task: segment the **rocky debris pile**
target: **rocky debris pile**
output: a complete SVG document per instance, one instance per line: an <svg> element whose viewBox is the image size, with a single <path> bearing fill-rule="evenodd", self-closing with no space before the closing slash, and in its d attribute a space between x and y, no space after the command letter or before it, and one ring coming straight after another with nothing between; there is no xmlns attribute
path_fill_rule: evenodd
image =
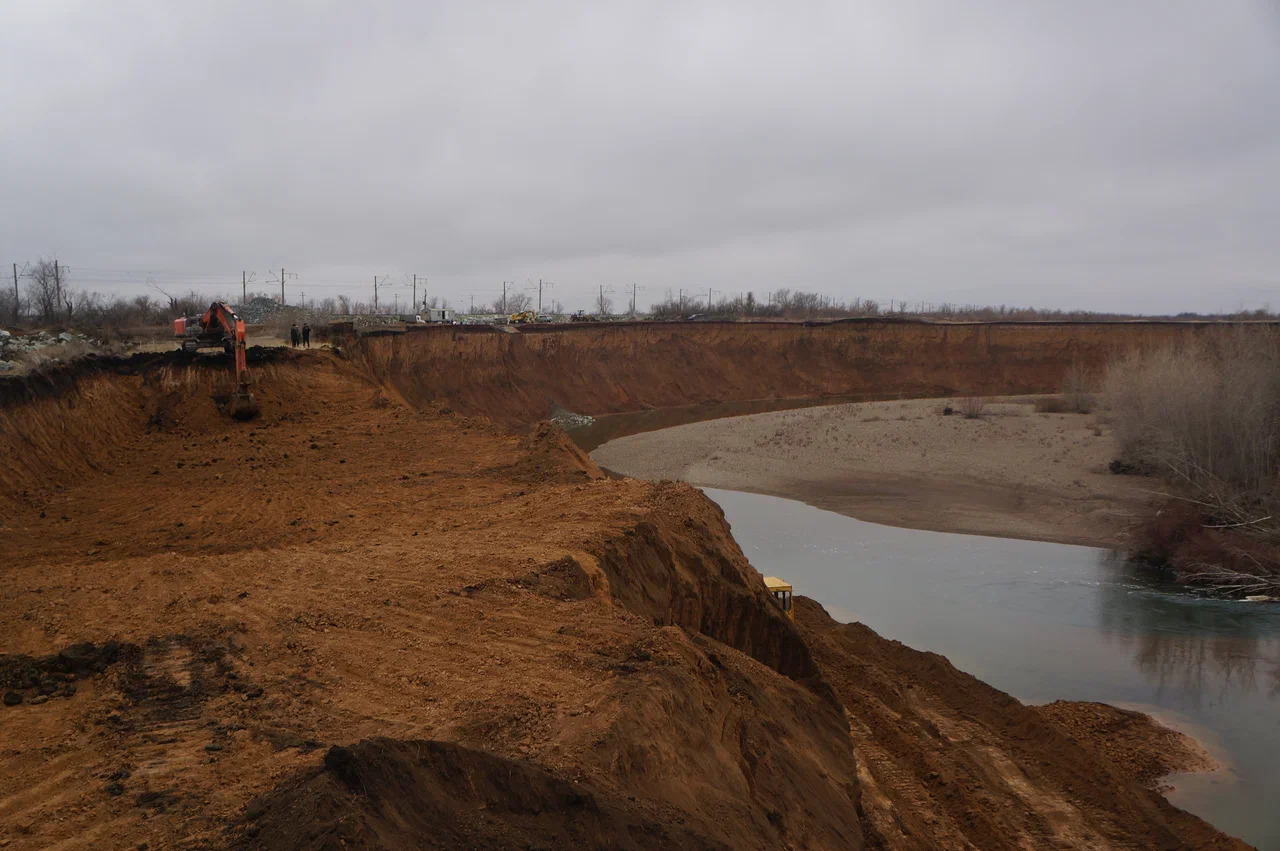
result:
<svg viewBox="0 0 1280 851"><path fill-rule="evenodd" d="M553 405L549 417L549 421L567 430L589 426L595 422L594 418L588 415L575 413L557 405Z"/></svg>
<svg viewBox="0 0 1280 851"><path fill-rule="evenodd" d="M43 330L26 335L16 334L0 329L0 373L15 371L20 365L19 360L25 354L57 346L79 343L88 347L97 347L103 344L99 341L84 334L65 332L53 334Z"/></svg>
<svg viewBox="0 0 1280 851"><path fill-rule="evenodd" d="M255 296L244 303L231 305L233 311L248 325L282 321L297 322L310 322L314 324L319 320L328 320L332 318L329 314L295 305L282 305L275 299L264 296Z"/></svg>
<svg viewBox="0 0 1280 851"><path fill-rule="evenodd" d="M278 318L287 318L302 311L298 308L291 308L286 305L282 305L274 299L264 296L257 296L240 305L231 305L235 313L248 324L254 324L266 322Z"/></svg>

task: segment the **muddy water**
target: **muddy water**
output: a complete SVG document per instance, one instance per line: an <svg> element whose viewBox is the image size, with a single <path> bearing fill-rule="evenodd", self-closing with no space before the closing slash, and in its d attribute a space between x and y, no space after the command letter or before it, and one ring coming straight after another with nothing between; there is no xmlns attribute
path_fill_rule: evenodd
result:
<svg viewBox="0 0 1280 851"><path fill-rule="evenodd" d="M887 637L947 656L954 665L1031 704L1057 699L1092 700L1141 709L1195 736L1229 766L1216 774L1173 776L1169 800L1263 849L1280 849L1280 604L1209 601L1178 593L1099 550L1037 542L915 531L864 522L777 497L709 489L705 492L722 507L744 552L761 572L789 579L798 593L819 600L836 619L863 622Z"/></svg>

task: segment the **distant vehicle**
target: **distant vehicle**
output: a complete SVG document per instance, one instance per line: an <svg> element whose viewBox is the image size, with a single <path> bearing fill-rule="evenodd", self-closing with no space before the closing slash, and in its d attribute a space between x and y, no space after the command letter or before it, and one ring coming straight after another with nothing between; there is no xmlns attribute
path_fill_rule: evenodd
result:
<svg viewBox="0 0 1280 851"><path fill-rule="evenodd" d="M553 317L548 314L543 314L541 313L536 315L536 321L540 323L548 323L553 321Z"/></svg>
<svg viewBox="0 0 1280 851"><path fill-rule="evenodd" d="M532 324L537 322L538 318L534 311L528 310L511 314L508 320L509 324Z"/></svg>
<svg viewBox="0 0 1280 851"><path fill-rule="evenodd" d="M685 318L689 321L695 321L706 317L704 314L696 313L688 316Z"/></svg>
<svg viewBox="0 0 1280 851"><path fill-rule="evenodd" d="M421 315L415 314L398 314L395 318L400 321L409 324L421 324L425 322Z"/></svg>
<svg viewBox="0 0 1280 851"><path fill-rule="evenodd" d="M588 314L584 310L579 310L570 316L570 321L575 322L596 322L600 321L596 315Z"/></svg>

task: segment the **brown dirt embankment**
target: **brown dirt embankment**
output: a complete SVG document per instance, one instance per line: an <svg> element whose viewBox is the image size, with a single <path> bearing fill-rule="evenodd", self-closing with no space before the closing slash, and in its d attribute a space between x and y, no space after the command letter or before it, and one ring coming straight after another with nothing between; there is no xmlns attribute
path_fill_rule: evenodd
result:
<svg viewBox="0 0 1280 851"><path fill-rule="evenodd" d="M581 844L586 847L1043 847L1054 842L1092 847L1232 847L1230 840L1060 736L1041 731L1033 711L928 657L833 621L802 604L796 625L781 615L732 538L719 510L687 484L608 479L554 428L514 433L487 420L390 400L366 372L330 353L310 352L258 369L262 418L239 424L216 412L213 363L114 379L96 372L73 377L53 395L9 400L0 452L30 454L22 467L0 467L0 492L14 494L0 516L5 552L0 607L5 705L0 708L0 837L9 847L471 847ZM915 790L934 781L929 755L938 750L969 774L922 806ZM922 714L899 698L908 683L930 684L955 679ZM946 718L964 722L972 738L941 738ZM867 762L882 751L904 755L882 772ZM908 836L895 820L918 812L922 821ZM1027 729L1049 745L1020 745Z"/></svg>
<svg viewBox="0 0 1280 851"><path fill-rule="evenodd" d="M440 402L468 414L482 414L506 424L530 423L547 417L553 405L592 415L705 402L852 395L868 398L1056 392L1073 362L1093 369L1119 351L1188 339L1206 332L1212 326L1183 323L1073 323L941 324L902 321L870 320L813 326L796 323L640 323L567 328L532 326L513 334L472 326L430 328L403 334L363 338L346 348L379 380L386 381L400 397L414 404Z"/></svg>

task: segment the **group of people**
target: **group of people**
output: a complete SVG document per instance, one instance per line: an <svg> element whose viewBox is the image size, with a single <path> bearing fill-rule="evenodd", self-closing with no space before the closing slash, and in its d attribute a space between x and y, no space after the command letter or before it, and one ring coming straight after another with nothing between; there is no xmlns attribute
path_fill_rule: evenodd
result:
<svg viewBox="0 0 1280 851"><path fill-rule="evenodd" d="M300 330L296 322L291 326L290 333L290 341L291 347L310 347L311 326L305 322Z"/></svg>

